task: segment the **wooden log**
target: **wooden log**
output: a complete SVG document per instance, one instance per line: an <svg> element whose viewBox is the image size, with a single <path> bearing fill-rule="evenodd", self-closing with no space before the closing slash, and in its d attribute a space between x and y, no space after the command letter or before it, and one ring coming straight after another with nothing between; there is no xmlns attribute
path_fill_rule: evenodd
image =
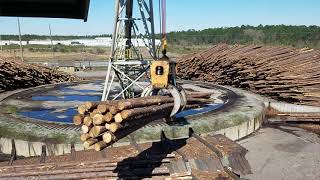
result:
<svg viewBox="0 0 320 180"><path fill-rule="evenodd" d="M110 113L113 115L117 114L120 110L117 104L114 104L110 106L109 109Z"/></svg>
<svg viewBox="0 0 320 180"><path fill-rule="evenodd" d="M90 126L82 125L81 130L82 128L82 133L85 134L89 132L92 127L93 126Z"/></svg>
<svg viewBox="0 0 320 180"><path fill-rule="evenodd" d="M90 114L90 116L93 120L93 117L97 114L102 114L96 109L94 109Z"/></svg>
<svg viewBox="0 0 320 180"><path fill-rule="evenodd" d="M104 126L96 126L92 127L89 133L90 136L94 138L97 137L104 132L107 131L106 127Z"/></svg>
<svg viewBox="0 0 320 180"><path fill-rule="evenodd" d="M109 111L109 106L111 105L105 104L99 104L97 107L98 113L99 111L102 115L103 114Z"/></svg>
<svg viewBox="0 0 320 180"><path fill-rule="evenodd" d="M87 133L83 134L81 134L80 139L80 140L84 142L85 141L91 138L89 134Z"/></svg>
<svg viewBox="0 0 320 180"><path fill-rule="evenodd" d="M84 104L86 109L88 110L86 111L93 111L91 110L96 109L99 104L95 102L85 102L85 104Z"/></svg>
<svg viewBox="0 0 320 180"><path fill-rule="evenodd" d="M104 115L105 122L111 122L113 119L113 117L112 113L109 112Z"/></svg>
<svg viewBox="0 0 320 180"><path fill-rule="evenodd" d="M187 104L207 104L214 103L214 100L210 99L196 98L187 98Z"/></svg>
<svg viewBox="0 0 320 180"><path fill-rule="evenodd" d="M169 169L165 167L149 168L136 168L132 170L128 170L128 168L123 167L112 166L102 167L94 168L96 167L88 168L83 168L75 167L72 169L63 170L63 169L44 171L32 171L22 172L6 173L0 174L0 178L5 179L96 179L100 177L105 177L101 179L118 179L121 174L121 179L143 179L138 177L154 176L158 176L169 175ZM117 169L122 172L115 172L116 168Z"/></svg>
<svg viewBox="0 0 320 180"><path fill-rule="evenodd" d="M73 121L76 126L77 124L77 126L82 124L84 119L84 115L76 115L73 117Z"/></svg>
<svg viewBox="0 0 320 180"><path fill-rule="evenodd" d="M138 98L128 99L124 101L119 101L117 104L117 108L120 110L137 108L138 107L143 107L153 105L158 105L166 103L171 103L173 102L173 98L166 96L149 96L151 97Z"/></svg>
<svg viewBox="0 0 320 180"><path fill-rule="evenodd" d="M111 144L109 143L114 142L117 140L117 137L111 132L108 131L104 133L102 137L104 142L107 144Z"/></svg>
<svg viewBox="0 0 320 180"><path fill-rule="evenodd" d="M123 119L121 115L121 113L117 113L114 117L116 123L120 123L124 120Z"/></svg>
<svg viewBox="0 0 320 180"><path fill-rule="evenodd" d="M106 122L105 127L107 130L110 128L110 124L108 123L107 124Z"/></svg>
<svg viewBox="0 0 320 180"><path fill-rule="evenodd" d="M120 113L121 115L120 117L119 115L117 116L116 114L115 121L119 123L123 121L135 118L139 118L149 116L153 114L159 114L163 113L163 116L166 116L170 114L172 109L174 105L173 103L169 103L167 104L159 105L155 105L147 107L130 109L128 110L124 110ZM116 118L120 118L121 119L116 119Z"/></svg>
<svg viewBox="0 0 320 180"><path fill-rule="evenodd" d="M121 129L120 129L114 133L110 132L111 131L106 131L102 136L103 141L109 146L121 139L125 137L131 133L137 130L156 119L160 119L166 116L165 115L164 113L163 113L159 113L161 114L155 114L151 117L145 117L145 118L128 121L126 127Z"/></svg>
<svg viewBox="0 0 320 180"><path fill-rule="evenodd" d="M94 138L93 138L86 140L83 144L84 148L87 149L89 148L96 143L100 141L99 140Z"/></svg>
<svg viewBox="0 0 320 180"><path fill-rule="evenodd" d="M78 106L78 112L80 115L84 115L87 111L87 109L85 105L82 105Z"/></svg>
<svg viewBox="0 0 320 180"><path fill-rule="evenodd" d="M93 124L93 119L89 116L88 116L84 118L83 123L85 125L89 127L90 126Z"/></svg>
<svg viewBox="0 0 320 180"><path fill-rule="evenodd" d="M94 144L94 149L97 151L101 151L103 149L108 146L104 141L99 141L101 142L96 142L98 143Z"/></svg>
<svg viewBox="0 0 320 180"><path fill-rule="evenodd" d="M108 130L113 133L114 133L118 130L124 127L124 126L119 123L111 123L109 126Z"/></svg>
<svg viewBox="0 0 320 180"><path fill-rule="evenodd" d="M96 114L93 118L93 124L96 125L100 125L104 123L105 123L105 119L104 115L100 114Z"/></svg>
<svg viewBox="0 0 320 180"><path fill-rule="evenodd" d="M200 108L204 105L198 104L194 104L190 105L186 105L185 110L191 109L195 109Z"/></svg>
<svg viewBox="0 0 320 180"><path fill-rule="evenodd" d="M187 95L187 99L190 98L210 98L213 93L207 93L195 92L191 92L193 93L188 93Z"/></svg>

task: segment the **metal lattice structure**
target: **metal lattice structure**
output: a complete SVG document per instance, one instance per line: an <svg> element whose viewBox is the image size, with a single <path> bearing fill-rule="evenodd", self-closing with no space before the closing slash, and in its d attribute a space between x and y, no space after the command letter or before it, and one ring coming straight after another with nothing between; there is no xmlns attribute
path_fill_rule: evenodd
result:
<svg viewBox="0 0 320 180"><path fill-rule="evenodd" d="M153 4L153 0L115 0L115 22L112 40L111 56L108 62L108 67L102 99L103 101L116 99L120 97L125 98L132 98L140 95L133 90L136 87L142 90L145 88L137 83L143 79L148 82L150 74L149 75L150 62L153 60L158 59L155 36ZM112 85L117 81L121 87L121 91L112 97L110 95ZM143 50L147 50L150 56L149 59L145 59L143 55Z"/></svg>

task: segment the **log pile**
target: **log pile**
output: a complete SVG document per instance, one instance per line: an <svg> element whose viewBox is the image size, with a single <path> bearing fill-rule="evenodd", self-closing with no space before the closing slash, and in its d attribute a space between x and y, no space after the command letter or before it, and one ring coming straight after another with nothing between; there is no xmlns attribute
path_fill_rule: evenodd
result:
<svg viewBox="0 0 320 180"><path fill-rule="evenodd" d="M61 82L65 82L79 80L76 76L71 75L51 69L47 67L37 65L33 65L17 60L16 61L9 59L5 59L0 57L0 92L3 91L16 90L14 89L27 88L42 85L56 83Z"/></svg>
<svg viewBox="0 0 320 180"><path fill-rule="evenodd" d="M96 151L100 151L140 128L155 120L168 117L173 109L174 103L174 99L169 96L153 96L149 97L145 97L112 101L100 102L86 102L78 107L78 115L74 116L73 121L75 125L81 126L82 132L80 138L85 149L95 149ZM191 108L200 107L213 101L210 98L211 94L207 93L193 93L187 95L188 99L188 103L187 108Z"/></svg>
<svg viewBox="0 0 320 180"><path fill-rule="evenodd" d="M306 48L298 49L287 47L256 46L254 45L235 45L219 44L205 51L195 54L188 55L179 59L177 65L178 76L183 79L204 81L211 82L215 82L220 84L233 86L250 90L256 93L276 99L292 103L310 105L320 106L320 83L319 79L320 75L320 51Z"/></svg>

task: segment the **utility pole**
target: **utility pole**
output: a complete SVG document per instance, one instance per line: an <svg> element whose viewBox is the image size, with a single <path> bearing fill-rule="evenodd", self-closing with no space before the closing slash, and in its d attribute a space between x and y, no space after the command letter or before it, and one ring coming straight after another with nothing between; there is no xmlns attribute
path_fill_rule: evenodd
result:
<svg viewBox="0 0 320 180"><path fill-rule="evenodd" d="M21 60L24 61L23 52L22 42L21 37L21 30L19 16L17 20L18 20L18 26L19 34L20 48L21 56Z"/></svg>
<svg viewBox="0 0 320 180"><path fill-rule="evenodd" d="M53 60L55 58L54 49L54 47L52 37L51 25L49 23L49 28L50 38L51 44L52 54Z"/></svg>

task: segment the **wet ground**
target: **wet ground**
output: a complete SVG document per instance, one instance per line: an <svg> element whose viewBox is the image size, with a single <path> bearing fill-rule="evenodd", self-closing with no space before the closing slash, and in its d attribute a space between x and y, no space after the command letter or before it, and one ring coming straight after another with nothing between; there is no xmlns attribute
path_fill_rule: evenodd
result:
<svg viewBox="0 0 320 180"><path fill-rule="evenodd" d="M13 96L4 101L3 104L8 113L20 117L26 117L38 120L71 124L72 122L72 117L77 114L76 107L86 101L100 101L103 89L103 81L97 80L89 83L83 83L75 85L60 85L55 88L46 90L42 90L34 92L28 93L22 93L22 94ZM216 103L210 104L204 107L196 109L188 110L182 112L176 115L177 118L181 118L192 115L205 113L223 107L223 102L217 97L222 93L215 90L211 90L191 85L183 85L189 89L193 89L194 91L209 92L215 93L212 98L217 100ZM111 95L115 96L115 92L120 90L120 86L116 84L112 87L112 91ZM135 88L135 91L142 91L138 88Z"/></svg>

